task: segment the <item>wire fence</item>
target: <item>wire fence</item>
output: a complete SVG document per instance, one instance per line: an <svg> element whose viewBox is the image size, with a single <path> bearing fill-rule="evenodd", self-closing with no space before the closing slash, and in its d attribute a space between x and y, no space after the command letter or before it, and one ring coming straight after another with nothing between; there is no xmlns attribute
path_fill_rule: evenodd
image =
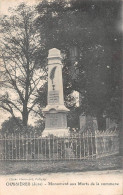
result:
<svg viewBox="0 0 123 195"><path fill-rule="evenodd" d="M23 135L19 134L10 134L12 135L6 134L0 135L0 160L4 160L5 161L9 160L13 161L32 160L43 160L41 161L48 160L46 161L55 160L77 160L88 159L99 158L103 156L106 156L114 154L118 154L119 150L119 136L118 132L114 131L109 131L103 132L97 131L93 133L88 131L80 134L74 134L68 137L56 137L52 135L45 137L38 136L37 134L33 133Z"/></svg>

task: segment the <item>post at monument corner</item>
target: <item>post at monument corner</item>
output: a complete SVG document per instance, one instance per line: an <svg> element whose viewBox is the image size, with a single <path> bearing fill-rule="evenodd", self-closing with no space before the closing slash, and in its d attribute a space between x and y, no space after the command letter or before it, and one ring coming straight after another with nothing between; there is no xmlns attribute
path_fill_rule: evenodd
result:
<svg viewBox="0 0 123 195"><path fill-rule="evenodd" d="M47 105L43 110L43 111L45 115L45 128L42 134L43 137L50 135L53 135L59 137L65 136L69 136L69 130L67 127L67 112L70 110L65 107L64 102L63 84L62 73L62 68L63 66L61 61L62 59L61 54L59 49L54 48L49 50L48 61L48 90Z"/></svg>

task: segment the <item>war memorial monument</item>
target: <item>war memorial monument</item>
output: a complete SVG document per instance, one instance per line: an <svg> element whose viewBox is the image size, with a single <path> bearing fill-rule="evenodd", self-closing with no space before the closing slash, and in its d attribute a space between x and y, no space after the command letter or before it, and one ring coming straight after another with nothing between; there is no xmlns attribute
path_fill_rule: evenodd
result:
<svg viewBox="0 0 123 195"><path fill-rule="evenodd" d="M49 50L48 61L48 90L47 105L43 110L43 111L45 115L45 128L42 135L43 136L51 135L51 134L55 136L69 136L69 130L67 127L67 112L70 110L65 107L64 102L63 86L62 71L63 66L62 63L62 59L61 54L59 49L54 48Z"/></svg>

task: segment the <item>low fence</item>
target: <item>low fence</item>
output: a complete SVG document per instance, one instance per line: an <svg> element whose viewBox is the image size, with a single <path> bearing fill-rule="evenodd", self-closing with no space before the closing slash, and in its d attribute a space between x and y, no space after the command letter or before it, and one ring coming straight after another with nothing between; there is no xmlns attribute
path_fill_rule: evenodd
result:
<svg viewBox="0 0 123 195"><path fill-rule="evenodd" d="M105 130L107 131L99 132L101 131L96 131L95 134L95 138L96 154L96 158L105 157L103 156L108 156L112 155L119 154L119 132L116 130Z"/></svg>
<svg viewBox="0 0 123 195"><path fill-rule="evenodd" d="M98 131L94 133L88 131L81 134L76 134L69 137L57 137L50 135L46 137L40 137L35 134L32 133L23 135L19 134L15 134L9 135L5 134L0 136L0 160L10 160L14 161L27 160L49 160L47 161L54 160L77 160L88 159L99 158L103 156L109 156L107 155L117 154L119 151L119 142L118 133L115 131L98 132Z"/></svg>

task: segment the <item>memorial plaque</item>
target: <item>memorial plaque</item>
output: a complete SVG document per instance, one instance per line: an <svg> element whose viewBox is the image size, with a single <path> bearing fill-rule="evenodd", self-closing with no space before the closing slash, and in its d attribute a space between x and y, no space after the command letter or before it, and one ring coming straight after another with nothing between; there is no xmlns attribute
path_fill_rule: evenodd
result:
<svg viewBox="0 0 123 195"><path fill-rule="evenodd" d="M59 103L59 92L54 90L55 91L49 91L49 103L55 104L53 103Z"/></svg>
<svg viewBox="0 0 123 195"><path fill-rule="evenodd" d="M47 114L46 121L46 127L49 128L57 127L58 125L58 115L54 113L50 114L51 113Z"/></svg>
<svg viewBox="0 0 123 195"><path fill-rule="evenodd" d="M51 114L49 118L50 120L50 127L57 127L58 125L58 116L55 114Z"/></svg>
<svg viewBox="0 0 123 195"><path fill-rule="evenodd" d="M46 124L45 122L46 128L55 128L53 127L60 128L66 128L67 126L67 124L66 113L50 113L46 114Z"/></svg>

